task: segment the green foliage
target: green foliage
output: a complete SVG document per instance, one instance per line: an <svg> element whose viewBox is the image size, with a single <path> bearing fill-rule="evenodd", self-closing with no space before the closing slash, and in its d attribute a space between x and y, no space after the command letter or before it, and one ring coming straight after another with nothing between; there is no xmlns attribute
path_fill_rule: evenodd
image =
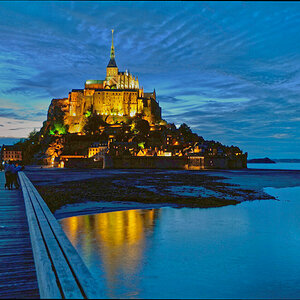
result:
<svg viewBox="0 0 300 300"><path fill-rule="evenodd" d="M92 113L91 110L87 110L85 114L85 117L88 118L90 117Z"/></svg>
<svg viewBox="0 0 300 300"><path fill-rule="evenodd" d="M61 123L57 122L52 125L49 131L50 136L51 135L60 134L65 134L67 133L67 129L65 125Z"/></svg>
<svg viewBox="0 0 300 300"><path fill-rule="evenodd" d="M146 148L145 147L145 142L140 142L142 143L138 143L138 147L140 147L142 149Z"/></svg>

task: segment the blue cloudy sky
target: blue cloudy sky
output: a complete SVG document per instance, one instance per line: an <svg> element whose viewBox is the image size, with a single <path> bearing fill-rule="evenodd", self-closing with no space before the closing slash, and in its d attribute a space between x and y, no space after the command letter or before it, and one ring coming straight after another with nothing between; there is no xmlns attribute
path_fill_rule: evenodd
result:
<svg viewBox="0 0 300 300"><path fill-rule="evenodd" d="M34 128L40 128L46 117L48 107L52 98L66 97L72 88L82 88L86 79L104 79L110 51L111 29L115 28L115 42L116 62L122 71L126 69L139 77L140 84L147 91L156 90L163 114L163 118L178 125L185 122L196 132L205 138L217 140L227 145L237 145L249 153L250 158L257 157L286 158L299 157L300 149L300 2L108 2L0 2L0 137L25 137Z"/></svg>

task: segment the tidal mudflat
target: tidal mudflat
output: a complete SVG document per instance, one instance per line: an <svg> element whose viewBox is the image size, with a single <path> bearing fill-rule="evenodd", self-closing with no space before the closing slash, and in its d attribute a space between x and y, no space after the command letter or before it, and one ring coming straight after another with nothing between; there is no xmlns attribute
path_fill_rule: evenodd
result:
<svg viewBox="0 0 300 300"><path fill-rule="evenodd" d="M266 187L286 187L299 185L300 179L300 171L288 170L259 170L249 169L241 170L203 171L157 170L102 170L52 169L28 168L26 172L52 211L59 218L74 215L138 208L156 208L164 206L181 207L197 207L202 208L234 205L244 201L276 199L262 189Z"/></svg>

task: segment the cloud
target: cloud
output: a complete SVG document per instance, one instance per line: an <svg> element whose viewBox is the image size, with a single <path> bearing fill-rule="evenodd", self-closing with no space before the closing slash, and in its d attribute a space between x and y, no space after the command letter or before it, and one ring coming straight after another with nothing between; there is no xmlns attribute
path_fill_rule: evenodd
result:
<svg viewBox="0 0 300 300"><path fill-rule="evenodd" d="M7 117L0 117L1 131L0 136L5 137L11 137L13 133L13 137L18 138L20 138L27 137L30 132L35 129L39 129L42 125L42 121L25 120L11 119Z"/></svg>
<svg viewBox="0 0 300 300"><path fill-rule="evenodd" d="M104 79L110 49L111 29L115 29L115 47L117 64L121 70L128 69L139 78L140 84L146 91L155 89L165 120L177 123L185 122L204 137L222 141L228 144L236 143L253 154L261 154L264 148L270 151L263 156L282 155L282 148L292 156L292 152L282 144L287 134L294 138L290 142L296 156L299 149L299 86L300 74L299 70L300 56L297 50L300 46L300 7L295 3L277 3L257 2L250 5L246 2L215 3L211 2L65 2L20 2L17 7L14 3L0 2L0 27L2 40L6 43L0 43L0 115L8 120L0 129L10 134L29 122L40 122L46 118L47 110L52 98L66 97L72 88L82 88L86 79ZM25 122L19 127L17 122Z"/></svg>
<svg viewBox="0 0 300 300"><path fill-rule="evenodd" d="M274 138L277 139L282 139L287 138L290 136L287 134L284 133L280 134L275 134L270 136Z"/></svg>
<svg viewBox="0 0 300 300"><path fill-rule="evenodd" d="M3 108L5 109L1 109L0 113L0 117L13 119L16 120L42 120L45 115L45 112L43 111L33 111L30 109L25 110L23 109L9 109Z"/></svg>
<svg viewBox="0 0 300 300"><path fill-rule="evenodd" d="M295 122L299 122L300 121L300 117L294 117L296 118L291 118L291 121Z"/></svg>
<svg viewBox="0 0 300 300"><path fill-rule="evenodd" d="M162 102L171 103L176 103L182 101L182 100L175 97L163 95L161 96L159 96L157 97L158 101Z"/></svg>

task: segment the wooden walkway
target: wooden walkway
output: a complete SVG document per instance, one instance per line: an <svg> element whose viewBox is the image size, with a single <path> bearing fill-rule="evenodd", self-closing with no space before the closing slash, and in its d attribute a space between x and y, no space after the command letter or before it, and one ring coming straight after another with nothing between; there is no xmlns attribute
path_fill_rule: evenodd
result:
<svg viewBox="0 0 300 300"><path fill-rule="evenodd" d="M4 172L0 172L0 298L39 298L39 293L33 256L27 219L25 209L24 201L21 189L17 190L4 190L5 177Z"/></svg>
<svg viewBox="0 0 300 300"><path fill-rule="evenodd" d="M74 247L63 231L61 227L40 195L28 178L23 172L19 172L19 177L22 188L30 234L40 294L41 298L54 299L98 299L103 296L103 289L93 277Z"/></svg>

